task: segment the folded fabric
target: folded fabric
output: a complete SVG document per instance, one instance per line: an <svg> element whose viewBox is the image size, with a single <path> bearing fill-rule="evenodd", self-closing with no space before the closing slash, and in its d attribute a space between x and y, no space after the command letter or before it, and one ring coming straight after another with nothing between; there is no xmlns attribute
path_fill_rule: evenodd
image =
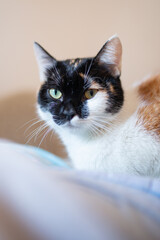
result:
<svg viewBox="0 0 160 240"><path fill-rule="evenodd" d="M96 240L126 240L139 240L160 239L160 181L156 179L137 177L114 175L110 175L99 172L78 171L70 168L69 165L59 158L50 153L38 148L1 141L0 144L0 239L17 240L34 239L43 240L87 240L91 239Z"/></svg>

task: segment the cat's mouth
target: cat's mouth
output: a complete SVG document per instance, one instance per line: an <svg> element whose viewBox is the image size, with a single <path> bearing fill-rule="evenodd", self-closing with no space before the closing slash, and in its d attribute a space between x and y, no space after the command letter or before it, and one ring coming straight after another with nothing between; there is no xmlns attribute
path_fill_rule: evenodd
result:
<svg viewBox="0 0 160 240"><path fill-rule="evenodd" d="M75 129L81 129L82 127L83 125L84 127L84 121L77 115L75 115L72 119L68 120L61 118L63 119L56 118L52 116L52 120L59 126L62 128Z"/></svg>
<svg viewBox="0 0 160 240"><path fill-rule="evenodd" d="M62 126L67 128L74 129L79 128L80 127L79 122L79 118L80 117L76 116L74 117L70 120L65 122Z"/></svg>

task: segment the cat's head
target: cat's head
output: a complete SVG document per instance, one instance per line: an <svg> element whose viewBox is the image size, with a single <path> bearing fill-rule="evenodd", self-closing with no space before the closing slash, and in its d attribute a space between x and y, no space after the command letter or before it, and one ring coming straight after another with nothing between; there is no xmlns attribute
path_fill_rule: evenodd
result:
<svg viewBox="0 0 160 240"><path fill-rule="evenodd" d="M34 44L35 53L39 68L40 76L42 83L38 96L38 112L42 119L48 122L48 124L58 131L58 129L66 129L72 131L91 132L94 134L98 134L102 129L106 130L121 108L124 100L123 96L123 92L120 81L122 48L121 43L118 37L114 36L106 42L102 48L94 58L80 58L61 61L55 59L48 53L37 43Z"/></svg>

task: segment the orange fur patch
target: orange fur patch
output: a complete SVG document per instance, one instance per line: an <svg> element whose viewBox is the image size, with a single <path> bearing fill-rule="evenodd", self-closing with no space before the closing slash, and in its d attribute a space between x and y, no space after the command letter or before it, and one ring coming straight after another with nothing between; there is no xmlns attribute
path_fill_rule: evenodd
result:
<svg viewBox="0 0 160 240"><path fill-rule="evenodd" d="M115 90L112 84L109 85L110 91L114 94L116 94Z"/></svg>
<svg viewBox="0 0 160 240"><path fill-rule="evenodd" d="M147 101L147 102L160 101L160 75L153 77L148 80L140 85L138 91L138 93L141 99Z"/></svg>
<svg viewBox="0 0 160 240"><path fill-rule="evenodd" d="M100 89L100 85L97 83L93 81L91 84L90 88L93 89Z"/></svg>
<svg viewBox="0 0 160 240"><path fill-rule="evenodd" d="M69 63L71 66L72 64L75 69L78 65L79 63L80 65L81 59L71 59Z"/></svg>
<svg viewBox="0 0 160 240"><path fill-rule="evenodd" d="M83 73L79 73L79 75L83 78L84 78L84 74Z"/></svg>
<svg viewBox="0 0 160 240"><path fill-rule="evenodd" d="M139 86L138 90L138 94L141 100L144 101L144 105L139 108L138 113L138 117L137 124L141 123L145 128L148 131L155 133L159 136L160 136L160 75L154 77L143 83Z"/></svg>
<svg viewBox="0 0 160 240"><path fill-rule="evenodd" d="M105 91L107 90L102 87L97 83L93 81L91 84L90 89L95 89L103 91L107 92Z"/></svg>
<svg viewBox="0 0 160 240"><path fill-rule="evenodd" d="M80 59L71 59L69 63L71 66L72 64L75 69L79 64L80 64L82 60Z"/></svg>

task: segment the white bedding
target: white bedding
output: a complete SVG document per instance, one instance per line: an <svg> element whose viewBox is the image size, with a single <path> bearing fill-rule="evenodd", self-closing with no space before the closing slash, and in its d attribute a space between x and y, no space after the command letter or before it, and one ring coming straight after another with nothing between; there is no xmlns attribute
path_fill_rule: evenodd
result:
<svg viewBox="0 0 160 240"><path fill-rule="evenodd" d="M36 148L0 141L0 240L23 240L27 239L62 240L91 240L89 239L98 240L130 240L139 240L160 239L160 181L155 179L108 175L101 173L96 173L77 171L71 169L57 157Z"/></svg>

